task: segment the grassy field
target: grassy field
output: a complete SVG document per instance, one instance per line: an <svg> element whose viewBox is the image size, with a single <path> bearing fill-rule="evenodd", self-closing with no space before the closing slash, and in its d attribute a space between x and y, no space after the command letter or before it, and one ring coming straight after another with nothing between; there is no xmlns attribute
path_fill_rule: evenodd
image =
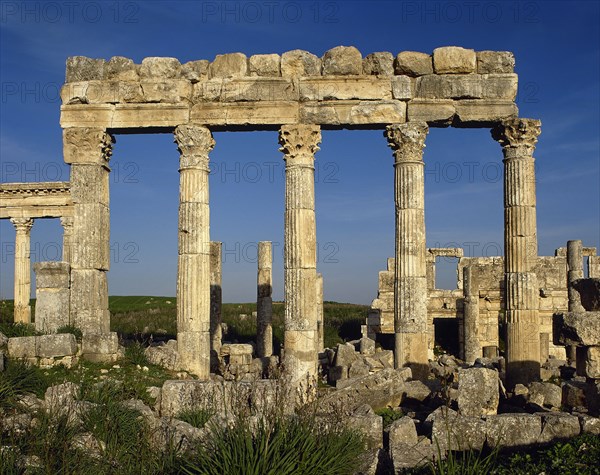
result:
<svg viewBox="0 0 600 475"><path fill-rule="evenodd" d="M150 338L161 339L176 338L176 299L172 297L140 296L110 296L109 301L109 308L111 315L111 330L119 333L122 338L129 340L133 339L143 341ZM365 321L368 310L368 306L331 302L324 302L325 333L325 346L330 347L340 342L360 338L360 327ZM225 303L222 307L222 318L228 330L224 337L226 341L243 343L254 339L256 334L256 317L251 316L256 310L256 303ZM273 322L274 348L277 354L283 339L284 304L280 302L273 302ZM0 322L11 322L13 317L13 300L2 300L0 304ZM35 300L32 300L32 307L35 307Z"/></svg>

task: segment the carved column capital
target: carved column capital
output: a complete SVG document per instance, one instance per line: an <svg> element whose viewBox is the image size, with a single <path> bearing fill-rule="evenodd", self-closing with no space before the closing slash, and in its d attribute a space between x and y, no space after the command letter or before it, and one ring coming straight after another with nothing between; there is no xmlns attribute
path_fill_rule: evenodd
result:
<svg viewBox="0 0 600 475"><path fill-rule="evenodd" d="M541 121L533 119L511 118L503 121L498 124L491 130L492 138L500 143L506 154L508 149L525 148L524 153L532 154L537 142L539 134L541 133Z"/></svg>
<svg viewBox="0 0 600 475"><path fill-rule="evenodd" d="M94 164L107 165L112 153L112 146L115 141L114 137L104 129L90 128L68 128L63 130L64 159L67 164Z"/></svg>
<svg viewBox="0 0 600 475"><path fill-rule="evenodd" d="M29 235L34 222L33 218L10 218L11 223L14 225L17 233L23 233Z"/></svg>
<svg viewBox="0 0 600 475"><path fill-rule="evenodd" d="M293 159L306 159L313 160L316 152L320 150L319 145L321 142L321 131L320 126L314 125L299 124L297 125L283 125L279 132L279 143L281 146L279 150L284 154L284 160Z"/></svg>
<svg viewBox="0 0 600 475"><path fill-rule="evenodd" d="M174 134L174 141L177 145L180 152L180 168L208 168L209 154L213 149L215 145L215 141L210 130L208 128L200 126L191 126L183 125L176 127Z"/></svg>
<svg viewBox="0 0 600 475"><path fill-rule="evenodd" d="M428 125L424 122L411 122L403 124L394 124L387 126L384 134L388 141L388 145L393 151L396 161L416 160L421 160L421 155L425 145L425 140L429 130Z"/></svg>

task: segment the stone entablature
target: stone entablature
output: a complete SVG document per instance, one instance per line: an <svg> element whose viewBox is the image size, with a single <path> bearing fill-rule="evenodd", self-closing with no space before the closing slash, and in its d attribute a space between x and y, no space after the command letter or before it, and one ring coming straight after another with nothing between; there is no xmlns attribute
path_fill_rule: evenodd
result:
<svg viewBox="0 0 600 475"><path fill-rule="evenodd" d="M67 59L66 83L62 90L61 126L65 128L90 126L108 129L147 127L171 128L184 124L196 124L211 127L244 126L255 130L288 124L314 124L332 128L360 126L379 127L411 121L425 121L431 126L485 127L519 114L515 102L518 78L514 71L514 55L509 52L473 50L450 46L434 49L433 54L402 52L395 57L389 52L372 53L363 58L357 48L339 46L328 51L320 58L306 51L298 50L277 54L246 56L241 53L218 55L213 62L198 60L181 64L176 58L150 57L137 64L126 57L113 57L109 61L78 56Z"/></svg>
<svg viewBox="0 0 600 475"><path fill-rule="evenodd" d="M0 183L0 219L16 218L70 217L73 212L70 188L70 182L33 182L29 183Z"/></svg>

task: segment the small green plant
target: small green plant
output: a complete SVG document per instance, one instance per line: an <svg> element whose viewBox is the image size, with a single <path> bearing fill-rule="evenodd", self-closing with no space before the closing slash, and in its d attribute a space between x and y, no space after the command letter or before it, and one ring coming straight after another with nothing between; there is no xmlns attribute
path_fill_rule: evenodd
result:
<svg viewBox="0 0 600 475"><path fill-rule="evenodd" d="M56 332L58 334L72 334L76 337L77 341L81 341L82 337L82 331L78 327L71 325L66 325L59 327Z"/></svg>
<svg viewBox="0 0 600 475"><path fill-rule="evenodd" d="M43 373L38 367L28 365L17 360L9 360L5 371L0 372L0 408L9 408L14 407L17 402L18 396L28 392L41 396L47 387L47 383Z"/></svg>
<svg viewBox="0 0 600 475"><path fill-rule="evenodd" d="M388 407L376 410L375 413L380 416L382 416L384 428L388 427L395 421L403 417L404 415L403 411L399 408L395 409Z"/></svg>
<svg viewBox="0 0 600 475"><path fill-rule="evenodd" d="M19 322L15 323L9 322L0 322L0 333L2 333L8 338L28 336L36 336L42 334L36 331L34 324L28 324Z"/></svg>
<svg viewBox="0 0 600 475"><path fill-rule="evenodd" d="M181 412L175 417L178 419L184 421L197 428L203 428L212 416L213 414L212 412L204 409L189 409Z"/></svg>
<svg viewBox="0 0 600 475"><path fill-rule="evenodd" d="M141 343L136 341L128 345L125 349L125 358L135 365L145 366L149 364L145 354L145 346Z"/></svg>
<svg viewBox="0 0 600 475"><path fill-rule="evenodd" d="M200 446L194 461L184 466L184 473L190 475L245 474L289 475L345 474L354 472L364 451L364 442L360 436L347 430L325 430L309 420L294 417L271 420L260 420L252 425L249 418L239 417L232 426L211 426L212 436Z"/></svg>

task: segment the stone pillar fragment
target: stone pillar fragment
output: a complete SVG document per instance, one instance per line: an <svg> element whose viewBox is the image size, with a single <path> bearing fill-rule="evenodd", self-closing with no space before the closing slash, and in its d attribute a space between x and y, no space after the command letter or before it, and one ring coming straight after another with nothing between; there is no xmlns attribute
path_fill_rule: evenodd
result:
<svg viewBox="0 0 600 475"><path fill-rule="evenodd" d="M273 352L272 313L272 244L270 241L262 241L258 243L258 260L257 283L257 356L262 358L271 356Z"/></svg>
<svg viewBox="0 0 600 475"><path fill-rule="evenodd" d="M428 126L423 122L412 122L398 125L391 125L386 128L386 136L394 154L395 181L394 185L396 229L394 291L395 353L395 367L409 366L412 370L414 378L423 379L427 377L428 370L427 287L424 200L424 166L422 157Z"/></svg>
<svg viewBox="0 0 600 475"><path fill-rule="evenodd" d="M73 243L72 239L73 231L73 217L61 217L60 220L61 225L63 228L63 240L62 261L70 263L71 261L72 249Z"/></svg>
<svg viewBox="0 0 600 475"><path fill-rule="evenodd" d="M30 303L31 283L30 244L30 234L34 220L29 218L11 218L10 220L15 227L16 232L15 247L14 286L14 323L31 323L31 308Z"/></svg>
<svg viewBox="0 0 600 475"><path fill-rule="evenodd" d="M479 284L476 271L473 266L465 266L463 269L463 284L464 306L464 359L466 363L473 364L477 358L482 357L482 351L479 336Z"/></svg>
<svg viewBox="0 0 600 475"><path fill-rule="evenodd" d="M59 328L70 324L69 316L70 298L70 265L66 262L51 262L38 262L34 263L34 269L36 276L36 295L35 324L36 330L45 333L55 333Z"/></svg>
<svg viewBox="0 0 600 475"><path fill-rule="evenodd" d="M297 386L300 400L305 400L313 396L316 388L318 357L315 350L317 346L316 264L316 237L314 179L314 155L319 149L321 138L320 127L311 125L285 125L280 128L279 140L286 164L284 251L284 289L285 307L284 366L287 377L293 385Z"/></svg>
<svg viewBox="0 0 600 475"><path fill-rule="evenodd" d="M318 352L322 352L325 348L324 341L324 323L323 282L323 275L320 273L318 273L316 283L317 287L316 291L317 307L317 319L318 341Z"/></svg>
<svg viewBox="0 0 600 475"><path fill-rule="evenodd" d="M507 382L510 388L518 383L525 384L540 379L540 325L538 309L539 291L534 267L537 261L537 237L536 214L535 174L533 153L540 130L541 123L537 120L516 118L505 120L492 129L492 137L500 143L503 149L504 161L504 173L505 257L504 261L505 269L507 339Z"/></svg>
<svg viewBox="0 0 600 475"><path fill-rule="evenodd" d="M110 251L109 170L108 164L112 151L113 137L103 129L89 128L68 128L63 131L64 159L71 167L70 173L71 195L74 205L74 212L72 224L72 243L70 255L71 273L71 300L70 304L71 324L81 329L83 333L97 334L110 332L110 316L108 308L108 288L106 275L110 265Z"/></svg>
<svg viewBox="0 0 600 475"><path fill-rule="evenodd" d="M209 129L199 126L178 126L175 130L175 141L180 152L180 192L178 238L177 311L177 333L179 365L184 370L192 373L202 380L208 380L210 376L210 356L211 340L210 323L211 307L210 290L211 284L209 214L209 154L215 144Z"/></svg>
<svg viewBox="0 0 600 475"><path fill-rule="evenodd" d="M211 360L217 362L222 343L222 242L210 241L210 324L211 346Z"/></svg>
<svg viewBox="0 0 600 475"><path fill-rule="evenodd" d="M568 312L584 312L585 310L581 302L581 298L579 292L575 289L573 285L575 281L584 278L582 240L571 240L567 242L567 263L568 271L567 275L568 303Z"/></svg>

